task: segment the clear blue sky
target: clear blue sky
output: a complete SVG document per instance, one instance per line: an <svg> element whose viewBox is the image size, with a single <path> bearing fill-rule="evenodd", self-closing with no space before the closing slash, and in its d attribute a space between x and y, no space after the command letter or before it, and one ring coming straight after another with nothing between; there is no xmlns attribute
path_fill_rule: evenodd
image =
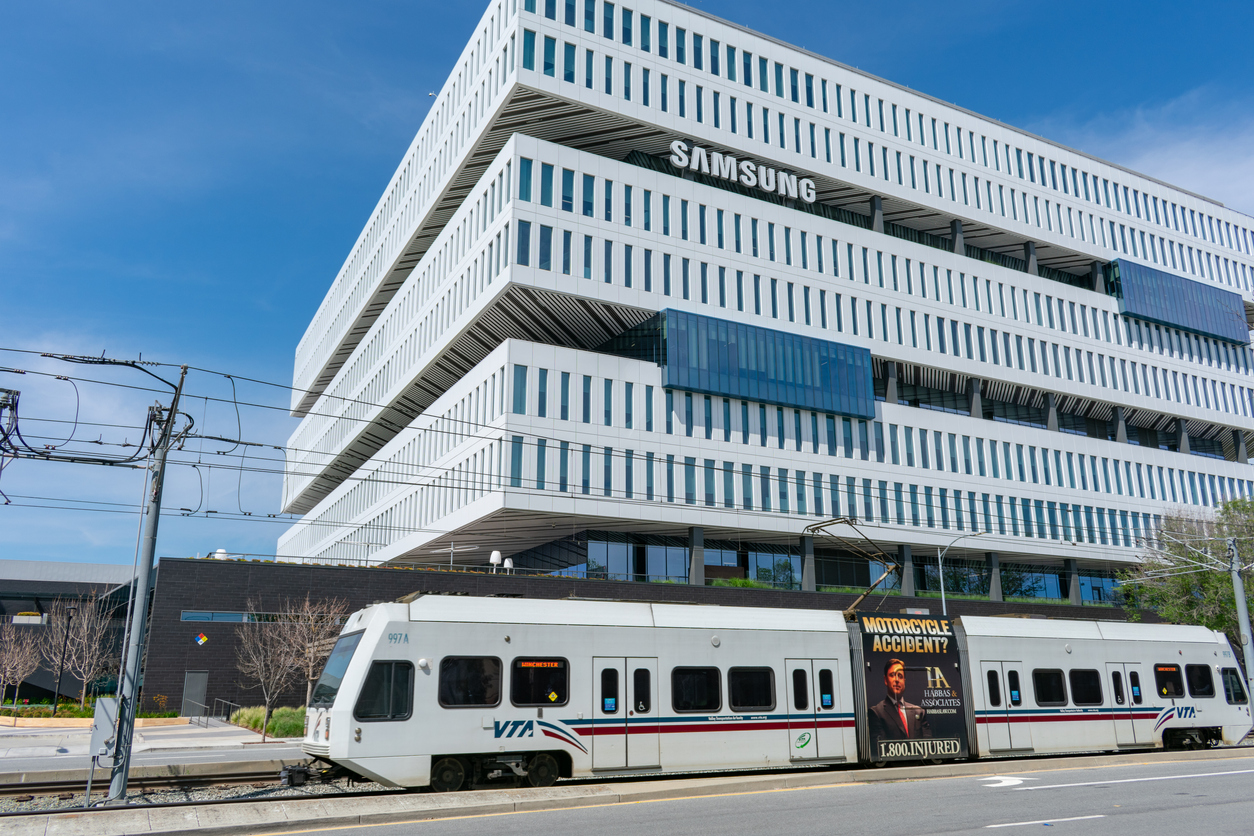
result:
<svg viewBox="0 0 1254 836"><path fill-rule="evenodd" d="M0 50L0 347L159 359L290 384L293 348L417 128L482 10L478 2L72 3L50 2L6 5ZM730 1L693 5L875 74L1254 212L1254 48L1254 6L1248 3L932 2L869 3ZM18 461L3 473L0 490L18 499L0 510L0 557L128 563L134 551L135 515L18 507L86 500L134 505L142 487L135 472ZM262 515L278 510L278 479L221 468L241 461L205 445L200 472L181 467L170 479L167 506ZM239 521L200 516L163 520L160 554L188 555L213 549L272 554L281 526L258 519ZM76 395L65 381L0 372L0 387L23 390L24 431L52 439L69 427L32 419L73 419ZM82 383L81 417L96 424L137 425L155 394ZM243 408L239 420L246 439L282 444L295 424L281 410ZM0 365L144 385L140 373L67 366L0 351ZM238 420L231 404L192 400L187 407L209 433L234 437ZM231 384L219 376L193 374L189 391L230 400ZM76 439L134 442L136 430L80 425ZM287 402L281 391L240 382L241 400L278 406Z"/></svg>

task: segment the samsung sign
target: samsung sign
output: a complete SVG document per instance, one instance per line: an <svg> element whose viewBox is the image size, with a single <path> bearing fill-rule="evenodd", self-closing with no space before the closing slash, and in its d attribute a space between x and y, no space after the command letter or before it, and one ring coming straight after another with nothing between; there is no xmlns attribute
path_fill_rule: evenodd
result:
<svg viewBox="0 0 1254 836"><path fill-rule="evenodd" d="M673 166L705 174L752 188L756 188L788 198L799 198L807 203L814 203L816 198L816 188L813 180L748 161L738 161L736 157L705 149L699 146L690 146L681 140L671 142L669 161Z"/></svg>

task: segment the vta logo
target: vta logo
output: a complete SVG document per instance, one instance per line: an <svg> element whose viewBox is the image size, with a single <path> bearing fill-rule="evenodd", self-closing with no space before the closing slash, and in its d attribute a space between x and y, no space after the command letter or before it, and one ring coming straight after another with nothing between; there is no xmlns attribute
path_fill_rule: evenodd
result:
<svg viewBox="0 0 1254 836"><path fill-rule="evenodd" d="M1179 706L1177 709L1177 719L1192 719L1196 717L1195 707L1191 706Z"/></svg>
<svg viewBox="0 0 1254 836"><path fill-rule="evenodd" d="M506 720L504 721L494 721L494 738L513 738L534 737L534 720Z"/></svg>
<svg viewBox="0 0 1254 836"><path fill-rule="evenodd" d="M802 734L796 739L795 748L802 749L806 747L811 742L811 734L807 732Z"/></svg>

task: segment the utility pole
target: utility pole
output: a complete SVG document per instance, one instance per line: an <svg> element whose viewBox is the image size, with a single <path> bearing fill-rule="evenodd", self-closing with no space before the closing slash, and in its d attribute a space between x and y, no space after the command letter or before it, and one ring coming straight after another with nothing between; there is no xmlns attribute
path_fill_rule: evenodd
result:
<svg viewBox="0 0 1254 836"><path fill-rule="evenodd" d="M1239 638L1242 648L1246 679L1247 694L1252 692L1251 686L1254 682L1254 647L1251 643L1251 627L1243 581L1240 575L1241 566L1238 553L1236 538L1228 538L1227 543L1229 565L1235 597L1236 612L1238 620Z"/></svg>
<svg viewBox="0 0 1254 836"><path fill-rule="evenodd" d="M167 455L174 440L174 427L188 366L182 366L179 379L170 407L166 411L159 405L150 408L154 413L154 419L160 421L160 429L153 456L151 487L147 504L137 576L132 580L135 586L129 636L121 682L116 750L107 804L125 804L139 686L144 649L149 596L152 577Z"/></svg>

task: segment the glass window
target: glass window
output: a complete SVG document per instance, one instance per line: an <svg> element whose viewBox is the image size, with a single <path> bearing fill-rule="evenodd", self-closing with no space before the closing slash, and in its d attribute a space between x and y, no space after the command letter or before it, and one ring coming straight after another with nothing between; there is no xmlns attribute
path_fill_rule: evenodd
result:
<svg viewBox="0 0 1254 836"><path fill-rule="evenodd" d="M805 670L800 668L792 670L792 685L794 700L794 709L800 711L806 711L809 707L808 695L809 696L808 678Z"/></svg>
<svg viewBox="0 0 1254 836"><path fill-rule="evenodd" d="M989 670L987 673L988 703L990 707L997 707L1001 705L1001 698L1000 681L997 670Z"/></svg>
<svg viewBox="0 0 1254 836"><path fill-rule="evenodd" d="M1099 671L1093 670L1078 670L1074 669L1069 671L1072 700L1075 705L1080 706L1101 705L1103 701Z"/></svg>
<svg viewBox="0 0 1254 836"><path fill-rule="evenodd" d="M1059 670L1047 670L1035 669L1032 674L1033 678L1035 700L1038 706L1061 706L1067 704L1066 686L1063 672Z"/></svg>
<svg viewBox="0 0 1254 836"><path fill-rule="evenodd" d="M1183 677L1182 678L1180 666L1172 664L1156 664L1155 671L1156 690L1159 696L1170 698L1179 698L1185 696Z"/></svg>
<svg viewBox="0 0 1254 836"><path fill-rule="evenodd" d="M362 631L339 637L325 665L321 675L312 693L311 705L325 707L333 705L347 667L362 636Z"/></svg>
<svg viewBox="0 0 1254 836"><path fill-rule="evenodd" d="M775 707L773 671L770 667L747 668L732 668L728 671L729 703L731 710L738 712L769 711Z"/></svg>
<svg viewBox="0 0 1254 836"><path fill-rule="evenodd" d="M1111 673L1112 681L1112 689L1114 700L1117 705L1121 705L1125 704L1125 694L1121 672L1115 671Z"/></svg>
<svg viewBox="0 0 1254 836"><path fill-rule="evenodd" d="M1206 665L1191 665L1185 667L1186 678L1190 696L1196 698L1209 698L1215 696L1215 691L1212 673L1210 667Z"/></svg>
<svg viewBox="0 0 1254 836"><path fill-rule="evenodd" d="M1223 684L1226 701L1230 704L1237 704L1242 705L1247 704L1248 698L1239 671L1235 668L1224 668L1221 672L1221 679Z"/></svg>
<svg viewBox="0 0 1254 836"><path fill-rule="evenodd" d="M518 658L512 664L510 696L512 705L519 706L563 705L568 701L568 687L569 673L567 660L558 658Z"/></svg>
<svg viewBox="0 0 1254 836"><path fill-rule="evenodd" d="M1133 704L1142 704L1143 700L1143 696L1141 690L1139 677L1139 673L1135 671L1130 671L1128 675L1129 685L1132 695Z"/></svg>
<svg viewBox="0 0 1254 836"><path fill-rule="evenodd" d="M400 661L374 661L369 669L354 709L354 718L361 721L394 721L408 719L412 713L414 669L412 663Z"/></svg>
<svg viewBox="0 0 1254 836"><path fill-rule="evenodd" d="M672 708L677 712L709 712L718 711L721 707L720 673L716 667L680 667L672 669Z"/></svg>
<svg viewBox="0 0 1254 836"><path fill-rule="evenodd" d="M618 670L614 668L606 668L601 671L601 712L605 714L616 714L619 710L618 704L619 674Z"/></svg>
<svg viewBox="0 0 1254 836"><path fill-rule="evenodd" d="M1014 670L1006 671L1007 687L1009 694L1009 703L1013 706L1018 706L1022 704L1022 697L1020 687L1018 671Z"/></svg>
<svg viewBox="0 0 1254 836"><path fill-rule="evenodd" d="M443 707L473 707L495 706L500 704L502 664L498 657L446 657L441 661L438 688L438 702Z"/></svg>
<svg viewBox="0 0 1254 836"><path fill-rule="evenodd" d="M645 714L651 712L651 671L647 668L638 668L633 671L633 699L634 709L637 714Z"/></svg>
<svg viewBox="0 0 1254 836"><path fill-rule="evenodd" d="M833 671L829 669L821 669L819 672L819 690L820 708L827 710L835 708L834 691L834 680Z"/></svg>

